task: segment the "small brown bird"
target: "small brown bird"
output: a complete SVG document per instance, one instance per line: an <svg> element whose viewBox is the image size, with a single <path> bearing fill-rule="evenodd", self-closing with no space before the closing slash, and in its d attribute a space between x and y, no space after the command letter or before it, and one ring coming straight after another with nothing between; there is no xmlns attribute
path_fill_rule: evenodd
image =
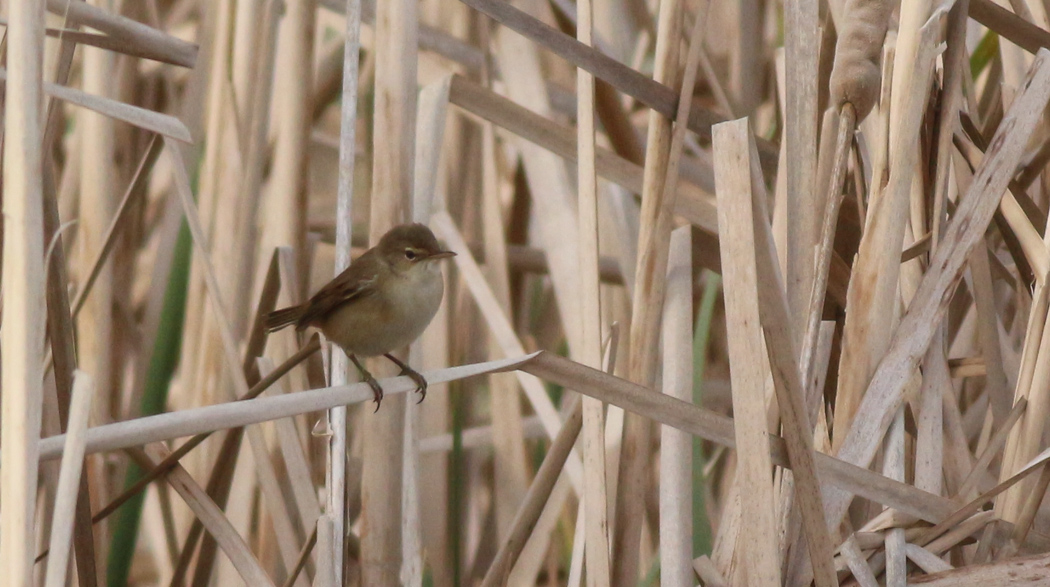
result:
<svg viewBox="0 0 1050 587"><path fill-rule="evenodd" d="M299 332L310 326L318 327L327 338L342 348L374 392L377 411L384 392L374 377L363 366L357 357L385 356L401 368L401 374L413 378L423 399L428 385L424 377L390 353L407 345L421 335L438 310L443 294L443 280L439 260L453 256L454 252L443 250L429 228L421 224L405 224L394 227L382 237L377 245L367 251L305 303L272 312L266 317L266 326L272 333L294 323Z"/></svg>

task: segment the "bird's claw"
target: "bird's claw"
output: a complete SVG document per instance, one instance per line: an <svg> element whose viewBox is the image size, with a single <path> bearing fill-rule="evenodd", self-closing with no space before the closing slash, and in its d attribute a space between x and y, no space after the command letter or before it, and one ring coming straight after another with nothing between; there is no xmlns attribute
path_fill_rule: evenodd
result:
<svg viewBox="0 0 1050 587"><path fill-rule="evenodd" d="M376 406L374 413L377 412L381 404L384 394L383 389L375 378L370 374L366 374L365 380L372 389L374 393L374 399Z"/></svg>
<svg viewBox="0 0 1050 587"><path fill-rule="evenodd" d="M428 383L424 377L395 356L389 353L383 355L401 368L400 375L410 377L417 385L416 391L420 393L421 397L417 404L422 402L425 399Z"/></svg>
<svg viewBox="0 0 1050 587"><path fill-rule="evenodd" d="M411 368L406 367L401 370L400 375L408 376L418 385L415 391L419 392L421 396L417 404L421 403L425 398L428 387L428 383L424 377L419 373Z"/></svg>

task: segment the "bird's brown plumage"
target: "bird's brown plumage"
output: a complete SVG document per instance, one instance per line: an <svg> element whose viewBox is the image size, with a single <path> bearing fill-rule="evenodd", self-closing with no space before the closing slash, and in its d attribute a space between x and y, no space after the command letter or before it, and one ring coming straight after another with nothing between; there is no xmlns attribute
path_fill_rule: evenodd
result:
<svg viewBox="0 0 1050 587"><path fill-rule="evenodd" d="M310 326L318 326L321 319L339 307L375 293L379 281L378 264L385 262L383 258L389 252L400 252L405 248L418 249L421 255L441 254L442 250L431 230L423 224L414 223L396 226L385 234L377 245L362 255L303 304L274 311L267 315L266 328L273 332L295 323L296 330L301 331Z"/></svg>

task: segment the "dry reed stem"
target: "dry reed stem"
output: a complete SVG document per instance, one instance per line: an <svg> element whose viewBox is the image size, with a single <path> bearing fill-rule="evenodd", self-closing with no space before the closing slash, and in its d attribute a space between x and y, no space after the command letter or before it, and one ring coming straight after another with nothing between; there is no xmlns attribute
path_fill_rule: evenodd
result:
<svg viewBox="0 0 1050 587"><path fill-rule="evenodd" d="M150 46L128 44L122 41L116 40L108 35L102 34L82 32L74 29L60 28L47 28L45 32L49 38L60 38L66 44L89 46L132 57L152 60L173 65L183 65L178 58L173 58L170 54L156 51Z"/></svg>
<svg viewBox="0 0 1050 587"><path fill-rule="evenodd" d="M463 449L469 449L492 446L494 441L493 437L494 431L492 426L481 426L464 429L461 435ZM428 436L421 439L419 449L421 453L437 453L452 451L454 439L451 433L442 433L436 435ZM528 440L545 437L545 433L541 422L537 416L529 416L522 420L524 438Z"/></svg>
<svg viewBox="0 0 1050 587"><path fill-rule="evenodd" d="M450 494L448 455L424 455L421 446L413 447L417 478L426 480L426 491L419 492L419 530L422 535L422 549L431 570L431 577L436 587L451 587L453 582L453 570L449 545L448 529ZM442 206L439 186L441 151L445 143L444 135L450 80L443 80L420 91L417 124L417 143L415 185L415 193L427 192L427 209L418 202L413 206L416 218L429 217L432 210ZM450 303L441 303L431 325L415 344L423 351L420 366L424 369L448 368L450 355ZM445 432L451 426L450 397L447 384L430 385L427 401L421 407L420 436L429 436ZM444 290L451 291L450 277L446 271ZM413 462L406 461L405 467L413 466Z"/></svg>
<svg viewBox="0 0 1050 587"><path fill-rule="evenodd" d="M931 227L932 242L939 243L947 213L946 202L948 197L950 164L952 155L952 138L958 123L958 112L963 103L962 86L963 68L968 64L965 39L968 20L967 15L970 0L962 0L956 2L949 12L946 36L946 50L943 58L944 62L942 104L939 120L936 148L937 156L935 171ZM999 383L993 380L992 384Z"/></svg>
<svg viewBox="0 0 1050 587"><path fill-rule="evenodd" d="M806 325L806 311L814 278L813 253L819 242L821 225L819 213L823 208L823 194L819 191L817 181L817 134L819 130L819 117L817 104L819 37L818 3L813 0L786 0L784 7L785 78L787 82L783 149L785 149L787 226L785 286L793 315L793 338L796 348L800 348Z"/></svg>
<svg viewBox="0 0 1050 587"><path fill-rule="evenodd" d="M3 355L2 384L2 422L0 426L0 458L3 462L3 474L0 479L0 564L11 581L28 586L33 578L34 516L37 487L37 460L41 424L45 299L43 258L42 163L41 142L43 131L40 110L42 95L43 7L30 0L12 2L9 7L8 56L10 60L10 78L4 94L4 148L3 161L4 196L3 297L4 323L0 333L0 345Z"/></svg>
<svg viewBox="0 0 1050 587"><path fill-rule="evenodd" d="M693 568L697 575L701 580L703 585L710 587L725 587L730 584L721 574L707 555L703 555L693 560Z"/></svg>
<svg viewBox="0 0 1050 587"><path fill-rule="evenodd" d="M87 434L86 454L116 450L221 430L225 430L316 411L326 410L335 405L361 403L371 398L371 388L364 382L337 387L329 387L241 402L229 402L149 416L90 428ZM514 368L536 354L458 367L424 373L429 381L437 384ZM61 456L64 434L41 439L41 459L53 459ZM394 395L414 390L408 377L399 377L382 380L385 392Z"/></svg>
<svg viewBox="0 0 1050 587"><path fill-rule="evenodd" d="M376 115L374 119L372 196L369 236L373 245L389 229L410 219L412 215L417 69L417 2L413 0L377 4L376 23L376 70L374 104ZM402 562L402 494L405 418L405 396L396 395L388 399L387 409L367 417L364 423L361 531L361 580L364 587L392 585L398 581Z"/></svg>
<svg viewBox="0 0 1050 587"><path fill-rule="evenodd" d="M1042 284L1046 273L1050 268L1050 257L1039 230L1033 225L1033 220L1023 208L1014 192L1015 185L1012 181L1000 202L999 212L1012 232L1027 262L1030 266L1035 282ZM983 154L982 149L970 140L976 138L968 133L966 137L956 134L954 140L956 151L965 161L967 165L957 166L956 175L960 187L967 187L972 180L972 170L976 169ZM999 410L1004 406L992 406ZM996 417L1001 417L1001 412Z"/></svg>
<svg viewBox="0 0 1050 587"><path fill-rule="evenodd" d="M693 572L691 567L693 526L692 481L692 441L686 433L662 426L660 457L660 553L661 585L668 587L692 584ZM691 227L684 226L672 232L669 248L667 286L663 320L663 393L687 402L692 401L693 372Z"/></svg>
<svg viewBox="0 0 1050 587"><path fill-rule="evenodd" d="M47 0L46 7L48 11L65 17L68 24L85 26L104 32L115 42L128 47L128 51L148 55L152 59L191 68L195 66L199 48L195 45L123 16L113 14L85 2L69 2L65 0Z"/></svg>
<svg viewBox="0 0 1050 587"><path fill-rule="evenodd" d="M759 310L783 428L796 491L796 499L817 585L831 585L835 583L831 546L822 510L820 486L814 469L813 428L809 421L805 399L806 385L801 378L798 355L791 329L790 311L778 270L775 247L766 209L767 198L753 138L749 134L746 147L742 143L744 129L738 130L737 149L747 149L744 159L750 164L751 178L752 215L750 219L754 232L756 269L765 282L758 285ZM736 221L747 221L746 217Z"/></svg>
<svg viewBox="0 0 1050 587"><path fill-rule="evenodd" d="M680 401L652 393L642 387L545 353L518 359L460 367L427 374L428 380L438 383L519 365L553 382L569 387L691 433L728 446L733 446L732 420ZM88 434L87 451L109 450L193 434L197 432L243 425L319 410L341 403L364 402L371 398L371 390L364 383L346 387L323 389L235 404L222 404L134 420L91 429ZM823 478L850 491L910 514L933 521L945 519L956 508L947 499L937 497L825 455L816 454L816 463ZM410 380L400 377L383 382L384 387L390 394L405 393L415 388ZM42 443L42 458L53 458L60 454L63 437L46 438ZM773 463L782 466L788 465L781 440L772 436Z"/></svg>
<svg viewBox="0 0 1050 587"><path fill-rule="evenodd" d="M979 512L985 504L1026 478L1033 472L1042 468L1050 459L1050 449L1044 451L1014 475L959 508L949 516L940 521L934 526L925 531L914 541L918 544L923 545L928 544L940 537L969 517ZM1009 523L1004 521L1003 524Z"/></svg>
<svg viewBox="0 0 1050 587"><path fill-rule="evenodd" d="M438 27L432 26L424 22L419 22L418 45L420 50L433 52L462 66L469 73L479 72L483 68L484 54L478 47L462 40ZM371 0L363 0L361 8L361 21L370 25L375 25L375 2ZM345 0L318 0L319 5L338 14L343 14L347 9Z"/></svg>
<svg viewBox="0 0 1050 587"><path fill-rule="evenodd" d="M1019 400L1028 398L1036 367L1036 362L1043 339L1043 333L1047 318L1050 299L1050 288L1045 284L1035 288L1030 305L1019 369L1016 379L1014 396ZM1009 435L1002 459L1002 464L999 475L1000 480L1005 479L1016 466L1016 461L1020 460L1016 454L1024 437L1022 432L1014 428ZM1008 506L1012 507L1013 495L996 503L996 512L1003 517Z"/></svg>
<svg viewBox="0 0 1050 587"><path fill-rule="evenodd" d="M986 239L986 243L979 243L969 261L971 284L977 316L977 332L980 349L986 366L985 383L986 388L985 393L989 398L995 420L1002 426L1010 405L1010 397L1009 382L1006 375L1000 337L998 327L998 318L995 306L994 287L990 266Z"/></svg>
<svg viewBox="0 0 1050 587"><path fill-rule="evenodd" d="M236 102L228 94L230 87L226 82L231 64L225 57L229 52L233 30L231 23L233 6L231 0L220 0L214 3L213 16L215 31L207 44L209 53L219 57L210 59L208 69L201 68L200 76L205 78L207 88L200 90L205 94L201 98L205 112L204 148L200 165L198 209L203 212L207 227L212 235L219 221L215 218L222 180L235 178L236 174L224 173L225 166L221 163L228 157L239 157L240 153L230 145L233 140L229 132L232 119L237 118L229 114ZM190 364L193 374L192 385L205 395L207 378L214 370L214 328L210 326L210 310L207 305L203 269L198 263L192 263L186 298L186 314L183 337L191 342L195 351Z"/></svg>
<svg viewBox="0 0 1050 587"><path fill-rule="evenodd" d="M107 98L48 82L44 82L43 88L46 95L90 110L110 118L123 121L135 126L186 142L191 142L191 136L186 126L177 118ZM6 83L9 77L8 70L0 68L0 82Z"/></svg>
<svg viewBox="0 0 1050 587"><path fill-rule="evenodd" d="M582 69L576 69L578 123L577 134L578 155L577 159L579 260L580 284L580 348L577 354L581 363L596 367L601 365L601 307L598 270L599 252L599 233L595 141L595 80L593 75ZM609 528L606 482L606 460L604 438L605 417L603 403L592 398L582 397L584 489L582 508L588 587L610 585ZM593 46L593 4L591 0L578 1L577 39L585 46Z"/></svg>
<svg viewBox="0 0 1050 587"><path fill-rule="evenodd" d="M822 316L833 254L834 241L842 202L845 196L843 189L845 180L848 154L857 121L855 109L851 103L844 103L839 112L838 131L834 147L833 161L824 201L825 207L816 254L813 280L806 308L806 320L804 326L804 337L801 342L800 366L804 383L811 381L814 375L815 350L818 343Z"/></svg>
<svg viewBox="0 0 1050 587"><path fill-rule="evenodd" d="M235 293L251 291L256 262L255 257L259 244L256 213L238 214L237 211L255 211L261 208L263 180L268 162L267 136L270 128L271 99L273 92L278 30L283 5L277 0L268 0L260 6L259 39L246 69L250 69L250 76L238 94L247 93L241 115L239 150L243 157L243 171L238 170L236 165L222 166L223 180L237 196L225 198L230 203L222 208L233 211L232 231L219 231L218 236L233 237L224 256L231 275L229 280L230 308L234 313L234 325L238 333L244 332L250 309L247 304L248 297ZM232 132L239 129L228 126L224 137L228 141L234 138Z"/></svg>
<svg viewBox="0 0 1050 587"><path fill-rule="evenodd" d="M335 523L332 519L332 514L325 513L319 518L316 531L316 543L315 547L318 552L329 552L331 549L333 527ZM336 561L327 557L318 557L318 563L317 572L315 576L315 584L322 585L335 584L335 568Z"/></svg>
<svg viewBox="0 0 1050 587"><path fill-rule="evenodd" d="M211 431L197 435L186 441L156 466L150 469L139 479L94 515L93 522L97 522L114 512L117 508L146 487L149 483L163 475L183 457L205 440L209 436ZM320 347L315 337L299 352L259 381L249 392L246 396L240 397L242 401L256 397L264 391L292 368L313 353Z"/></svg>
<svg viewBox="0 0 1050 587"><path fill-rule="evenodd" d="M508 535L527 488L529 476L518 386L510 374L489 376L492 426L496 432L494 439L493 487L494 491L496 536L499 540ZM505 153L497 146L495 125L486 122L481 124L481 192L478 196L481 200L481 227L487 279L502 311L512 316L510 269L508 264L504 209L502 202L501 183L505 182L503 164ZM481 83L491 89L493 65L489 56L491 48L490 25L484 18L479 18L478 43L484 56L480 69ZM435 109L440 108L432 123L434 131L443 131L447 114L452 77L448 76L432 85L438 91L435 97ZM487 351L489 358L495 359L503 354L498 342L490 338ZM437 166L436 159L428 172L434 176ZM440 146L441 140L431 140L424 143ZM433 185L429 185L426 193L433 192ZM503 397L510 401L496 401Z"/></svg>
<svg viewBox="0 0 1050 587"><path fill-rule="evenodd" d="M748 127L745 119L742 123L726 123L716 126L714 133L716 176L718 186L720 225L719 235L726 311L726 325L733 396L733 414L741 423L735 428L739 462L736 483L739 493L741 517L739 535L735 544L747 544L747 574L749 585L780 585L781 581L771 463L767 446L766 393L771 377L760 324L755 318L759 314L758 283L754 231L751 224L752 180L746 145L738 145L739 135L732 126Z"/></svg>
<svg viewBox="0 0 1050 587"><path fill-rule="evenodd" d="M1037 334L1038 350L1035 359L1030 385L1027 390L1019 387L1018 393L1024 393L1028 401L1028 408L1008 442L1008 448L1013 458L1011 463L1004 463L1003 474L1011 470L1008 466L1013 466L1030 458L1037 452L1042 444L1042 437L1045 430L1045 420L1050 414L1050 371L1047 364L1050 358L1050 322L1046 320L1041 333ZM1031 483L1026 482L1006 496L1002 512L1003 517L1011 521L1019 521L1024 504L1024 496L1033 490Z"/></svg>
<svg viewBox="0 0 1050 587"><path fill-rule="evenodd" d="M905 431L903 406L897 411L886 435L883 447L884 454L883 461L883 474L889 478L905 482ZM885 546L886 581L887 587L905 587L907 582L907 562L905 552L905 538L904 529L900 527L892 527L886 533L884 542Z"/></svg>
<svg viewBox="0 0 1050 587"><path fill-rule="evenodd" d="M80 484L82 466L84 462L84 441L95 390L92 379L86 373L78 371L74 375L72 397L69 408L69 417L63 450L64 456L55 498L55 510L52 524L50 545L49 549L56 554L48 560L46 576L46 587L62 587L65 582L74 523L74 517Z"/></svg>
<svg viewBox="0 0 1050 587"><path fill-rule="evenodd" d="M281 89L275 124L278 139L273 154L273 167L270 179L270 214L282 221L267 224L277 245L291 245L298 256L297 267L300 273L305 273L306 263L305 207L306 203L310 100L309 92L312 85L312 57L314 45L316 4L314 0L289 0L281 20L280 45L276 64L278 75L276 82ZM336 534L334 539L339 542L341 534Z"/></svg>
<svg viewBox="0 0 1050 587"><path fill-rule="evenodd" d="M905 553L908 559L914 563L926 573L929 574L946 571L954 568L931 552L919 546L908 543L905 546Z"/></svg>
<svg viewBox="0 0 1050 587"><path fill-rule="evenodd" d="M918 432L916 436L914 474L913 484L919 488L938 495L942 494L944 455L944 433L942 403L946 394L954 395L951 376L946 355L944 327L934 336L933 341L923 358L923 376L919 394Z"/></svg>
<svg viewBox="0 0 1050 587"><path fill-rule="evenodd" d="M434 195L440 168L448 98L449 80L447 76L421 90L417 107L412 202L412 221L426 223L437 205L444 205L443 200ZM404 509L402 517L402 580L408 587L422 587L424 576L424 545L421 495L425 493L421 488L419 440L423 426L421 406L409 401L406 405L406 420L404 437L402 502ZM447 348L444 344L437 348L426 349L421 337L411 344L409 350L409 362L429 366L436 362L439 367L447 366L445 361L434 361L435 356L447 356Z"/></svg>
<svg viewBox="0 0 1050 587"><path fill-rule="evenodd" d="M357 140L356 136L360 50L361 0L348 0L345 4L345 28L343 50L338 181L335 216L336 228L335 259L333 271L336 276L350 264L350 245L352 238L352 208ZM332 559L334 576L319 577L319 585L338 585L343 575L343 565L337 563L343 560L343 532L346 488L347 428L347 410L344 405L328 411L328 459L326 465L326 478L327 500L325 511L332 515L325 519L331 524L332 535L324 544L327 550L319 551L323 557ZM333 386L344 385L348 379L348 361L344 353L336 350L331 353L331 368L330 381Z"/></svg>
<svg viewBox="0 0 1050 587"><path fill-rule="evenodd" d="M225 508L236 481L236 461L240 453L244 433L248 432L250 448L257 461L267 459L266 463L258 464L258 478L264 494L276 495L280 493L274 474L266 470L269 457L265 442L256 429L239 428L229 432L225 437L212 466L207 485L207 492L221 508ZM216 560L216 541L210 536L203 536L194 571L193 584L199 584L212 576L212 570ZM315 351L316 343L312 341L277 370L261 380L238 399L254 397L294 366L296 362L310 356ZM246 357L243 364L241 376L246 379L250 376L254 377L250 357L260 355L265 343L265 332L261 315L257 315L255 323L256 330L251 334L250 343L245 350ZM282 535L278 540L286 565L290 565L290 561L294 556L294 546L287 541L294 533L286 515L284 520L271 518L276 531ZM194 531L201 525L195 520L183 550L183 560L188 563L196 542ZM263 291L259 314L272 310L276 295L272 287ZM180 451L190 450L193 446L188 442L180 447ZM198 435L191 441L200 442L205 435ZM240 529L247 532L247 522ZM270 270L274 269L271 261Z"/></svg>
<svg viewBox="0 0 1050 587"><path fill-rule="evenodd" d="M98 251L90 265L90 269L84 279L71 305L71 314L74 320L82 309L92 288L113 248L116 238L126 221L130 203L133 197L144 195L148 177L153 165L159 157L163 147L163 143L158 136L154 135L147 150L144 154L127 189L110 222Z"/></svg>
<svg viewBox="0 0 1050 587"><path fill-rule="evenodd" d="M79 181L80 215L78 226L78 251L84 262L104 246L104 234L114 215L116 202L116 171L112 163L116 153L115 120L90 109L77 112ZM116 264L104 261L91 298L76 322L79 367L92 376L99 396L112 399L119 389L121 375L115 361L119 333L114 326L115 308L122 296L117 285ZM110 52L92 48L83 48L83 94L105 99L119 95L113 83L115 75L115 60ZM120 419L120 404L109 399L99 404L105 419Z"/></svg>

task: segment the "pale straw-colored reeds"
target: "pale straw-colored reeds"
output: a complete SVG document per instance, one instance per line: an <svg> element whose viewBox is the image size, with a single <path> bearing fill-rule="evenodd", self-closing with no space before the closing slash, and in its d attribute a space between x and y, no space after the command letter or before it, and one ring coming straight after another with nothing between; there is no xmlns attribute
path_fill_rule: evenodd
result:
<svg viewBox="0 0 1050 587"><path fill-rule="evenodd" d="M1040 2L839 0L660 0L192 0L148 1L12 0L4 3L3 310L0 328L0 560L6 585L375 585L563 585L949 585L1048 584L1050 456L1046 422L1050 412L1050 124L1050 15ZM401 355L431 382L425 402L412 402L413 382L382 360L370 365L387 392L379 412L341 351L311 331L266 333L264 315L310 296L395 224L425 222L456 258L445 264L445 301L428 330Z"/></svg>

